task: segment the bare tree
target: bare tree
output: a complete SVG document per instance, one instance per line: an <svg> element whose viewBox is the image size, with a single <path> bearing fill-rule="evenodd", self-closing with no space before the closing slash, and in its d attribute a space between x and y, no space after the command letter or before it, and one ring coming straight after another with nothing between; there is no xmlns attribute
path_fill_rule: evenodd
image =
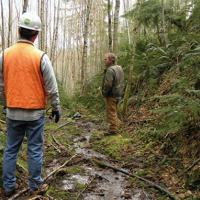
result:
<svg viewBox="0 0 200 200"><path fill-rule="evenodd" d="M2 52L5 48L5 44L4 33L4 20L3 9L3 5L2 0L1 1L1 11L2 25L2 30L1 34L2 38Z"/></svg>
<svg viewBox="0 0 200 200"><path fill-rule="evenodd" d="M9 8L9 13L8 28L8 35L7 42L8 40L7 44L8 48L11 44L12 42L12 16L13 12L12 7L12 0L8 0Z"/></svg>
<svg viewBox="0 0 200 200"><path fill-rule="evenodd" d="M114 26L113 41L113 51L116 56L117 56L118 48L118 31L119 17L120 1L121 0L116 0L116 3L114 17Z"/></svg>
<svg viewBox="0 0 200 200"><path fill-rule="evenodd" d="M123 104L123 108L122 115L124 115L126 111L127 107L127 104L130 92L131 86L131 82L133 74L134 64L135 53L137 38L137 36L139 28L138 24L140 15L140 6L141 2L140 1L142 0L137 0L137 12L135 24L133 42L132 52L132 56L130 70L128 79L126 88L124 98Z"/></svg>
<svg viewBox="0 0 200 200"><path fill-rule="evenodd" d="M87 56L88 40L88 30L89 22L90 12L92 5L92 1L90 0L88 0L87 4L87 8L86 19L84 29L84 43L83 50L82 61L81 76L81 90L80 94L82 95L84 89L85 79L86 64Z"/></svg>
<svg viewBox="0 0 200 200"><path fill-rule="evenodd" d="M111 12L110 14L111 10L111 7L110 0L108 0L108 28L109 42L109 49L111 53L113 51L112 44L112 39L111 24Z"/></svg>
<svg viewBox="0 0 200 200"><path fill-rule="evenodd" d="M165 31L165 23L164 10L164 0L162 0L162 24L163 34L165 45L166 47L167 43L167 39Z"/></svg>
<svg viewBox="0 0 200 200"><path fill-rule="evenodd" d="M41 25L41 30L42 30L39 35L39 39L40 37L39 41L40 45L40 48L43 52L45 50L44 46L45 36L44 38L45 34L45 25L44 20L45 22L44 17L44 0L41 0L40 2L40 6L41 10L40 8L41 13L40 11Z"/></svg>
<svg viewBox="0 0 200 200"><path fill-rule="evenodd" d="M52 64L54 63L55 59L56 50L58 37L58 32L59 22L60 4L60 0L58 0L57 15L56 20L54 17L54 23L55 25L53 39L52 44L51 57L50 57ZM54 9L54 14L56 13ZM57 72L57 69L56 70Z"/></svg>
<svg viewBox="0 0 200 200"><path fill-rule="evenodd" d="M67 12L66 3L67 3L65 0L65 8L63 12L62 11L63 16L61 17L62 21L63 32L63 36L62 40L63 39L62 54L62 58L61 73L61 81L62 85L63 85L65 77L64 72L65 72L64 67L65 69L65 55L66 45L65 47L66 43L66 35L65 37L66 33L66 20Z"/></svg>
<svg viewBox="0 0 200 200"><path fill-rule="evenodd" d="M24 0L23 9L22 13L25 13L27 10L28 4L28 0Z"/></svg>
<svg viewBox="0 0 200 200"><path fill-rule="evenodd" d="M129 24L128 25L129 20L125 18L125 24L127 31L128 44L130 44L130 37ZM127 6L129 9L129 2L125 0L123 0L124 6L124 11L126 14L127 10Z"/></svg>

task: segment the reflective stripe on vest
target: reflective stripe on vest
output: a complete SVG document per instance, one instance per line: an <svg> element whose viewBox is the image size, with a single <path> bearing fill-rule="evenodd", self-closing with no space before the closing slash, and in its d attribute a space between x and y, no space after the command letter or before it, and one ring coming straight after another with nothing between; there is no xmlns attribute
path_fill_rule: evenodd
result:
<svg viewBox="0 0 200 200"><path fill-rule="evenodd" d="M17 43L4 51L3 63L3 67L4 85L6 97L7 107L13 108L32 109L44 109L46 106L46 94L43 81L42 75L40 69L40 65L41 59L44 53L39 50L31 44L27 43Z"/></svg>

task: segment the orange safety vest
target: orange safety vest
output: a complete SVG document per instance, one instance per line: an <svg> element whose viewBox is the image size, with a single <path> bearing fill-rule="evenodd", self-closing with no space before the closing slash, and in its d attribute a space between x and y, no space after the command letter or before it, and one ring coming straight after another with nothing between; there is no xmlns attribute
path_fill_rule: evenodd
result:
<svg viewBox="0 0 200 200"><path fill-rule="evenodd" d="M40 68L41 59L44 53L39 50L31 44L27 43L19 42L4 51L3 58L3 67L4 85L6 97L7 107L13 108L32 109L44 109L46 106L46 92L45 92L43 80Z"/></svg>

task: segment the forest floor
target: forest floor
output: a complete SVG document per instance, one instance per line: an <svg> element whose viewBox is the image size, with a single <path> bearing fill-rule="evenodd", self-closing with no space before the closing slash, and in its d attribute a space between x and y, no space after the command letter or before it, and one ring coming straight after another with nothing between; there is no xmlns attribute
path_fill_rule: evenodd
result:
<svg viewBox="0 0 200 200"><path fill-rule="evenodd" d="M145 128L145 121L151 113L143 108L137 110L131 119L127 119L124 123L118 135L110 136L104 136L103 132L107 132L108 126L104 116L91 115L84 110L78 110L75 117L69 118L65 110L61 110L61 119L57 125L46 116L44 134L43 167L43 181L49 185L49 189L44 196L30 196L27 185L28 179L26 147L27 149L26 138L23 142L20 152L17 164L16 176L19 187L16 191L15 195L9 199L47 199L51 200L55 199L72 200L116 200L129 199L133 200L162 199L170 199L169 195L145 181L141 181L137 176L144 178L163 188L173 196L174 195L179 199L200 199L200 192L190 190L185 187L184 171L179 173L177 165L181 162L189 166L190 161L186 157L183 161L182 158L168 158L159 147L151 144L155 141L151 141L147 144L138 136L134 134L134 130L142 123ZM128 175L118 171L113 169L122 169L129 173ZM0 191L0 199L8 199L3 197L1 186ZM5 134L5 128L3 128Z"/></svg>

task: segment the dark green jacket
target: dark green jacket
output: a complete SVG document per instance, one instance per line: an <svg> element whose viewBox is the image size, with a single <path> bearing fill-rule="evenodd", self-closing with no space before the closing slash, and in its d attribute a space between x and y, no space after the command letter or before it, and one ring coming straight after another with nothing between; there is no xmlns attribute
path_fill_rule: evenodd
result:
<svg viewBox="0 0 200 200"><path fill-rule="evenodd" d="M121 98L123 94L124 77L123 68L122 70L121 66L115 65L110 65L104 72L104 74L102 86L102 94L104 97L108 97Z"/></svg>

